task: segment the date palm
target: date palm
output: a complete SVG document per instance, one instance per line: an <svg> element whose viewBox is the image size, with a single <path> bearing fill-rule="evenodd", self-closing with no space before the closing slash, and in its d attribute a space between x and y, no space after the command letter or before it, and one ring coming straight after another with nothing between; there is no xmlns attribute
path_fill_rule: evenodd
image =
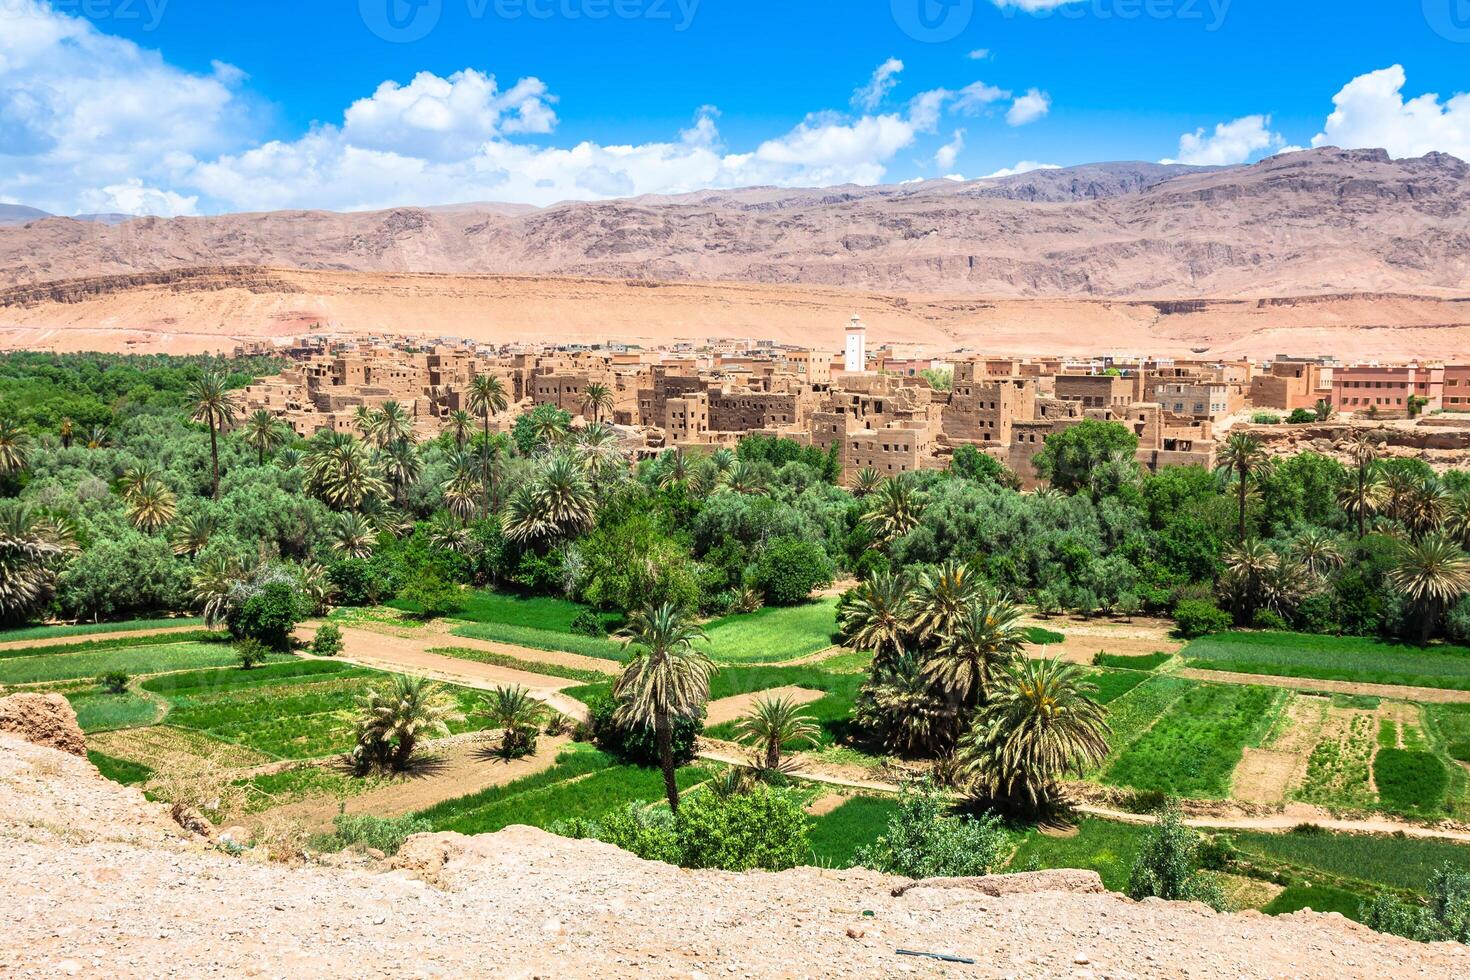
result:
<svg viewBox="0 0 1470 980"><path fill-rule="evenodd" d="M329 532L333 548L346 559L365 559L371 557L376 546L377 532L369 521L358 512L346 512L336 515Z"/></svg>
<svg viewBox="0 0 1470 980"><path fill-rule="evenodd" d="M535 490L542 519L563 534L575 534L587 529L595 517L596 503L595 496L583 470L571 455L560 454L547 461L536 481Z"/></svg>
<svg viewBox="0 0 1470 980"><path fill-rule="evenodd" d="M89 431L86 440L86 448L93 450L103 448L107 446L110 440L110 434L106 426L100 425L95 425Z"/></svg>
<svg viewBox="0 0 1470 980"><path fill-rule="evenodd" d="M195 512L184 517L178 521L170 537L173 553L181 557L195 557L206 547L217 529L217 524L213 518L201 512Z"/></svg>
<svg viewBox="0 0 1470 980"><path fill-rule="evenodd" d="M367 445L349 434L324 432L312 441L305 460L309 484L325 503L337 510L361 510L368 500L387 496L388 486L379 474Z"/></svg>
<svg viewBox="0 0 1470 980"><path fill-rule="evenodd" d="M448 736L450 721L463 720L455 702L441 685L426 678L395 675L391 681L358 697L359 715L355 725L357 746L352 756L361 767L402 771L408 768L415 750L424 737L432 735Z"/></svg>
<svg viewBox="0 0 1470 980"><path fill-rule="evenodd" d="M1312 575L1323 576L1334 570L1342 567L1346 560L1336 536L1326 529L1319 527L1311 527L1299 534L1292 543L1292 552Z"/></svg>
<svg viewBox="0 0 1470 980"><path fill-rule="evenodd" d="M483 516L488 517L493 508L494 486L492 455L494 448L491 437L490 426L491 416L507 410L508 401L504 385L498 378L488 374L477 374L471 380L468 391L468 403L471 411L481 416L483 424L483 442L481 448L481 484L484 490Z"/></svg>
<svg viewBox="0 0 1470 980"><path fill-rule="evenodd" d="M266 456L285 442L287 437L282 424L273 414L263 408L251 414L245 423L242 432L242 438L246 445L257 452L258 465L264 466Z"/></svg>
<svg viewBox="0 0 1470 980"><path fill-rule="evenodd" d="M1236 484L1238 501L1238 540L1243 543L1247 537L1247 498L1251 483L1258 480L1268 471L1271 458L1260 438L1249 433L1237 432L1229 435L1218 454L1218 470Z"/></svg>
<svg viewBox="0 0 1470 980"><path fill-rule="evenodd" d="M1435 534L1401 544L1396 563L1388 573L1389 582L1414 608L1420 630L1420 643L1427 643L1444 611L1470 591L1470 558L1458 543L1443 535Z"/></svg>
<svg viewBox="0 0 1470 980"><path fill-rule="evenodd" d="M397 400L389 400L382 404L374 417L372 434L377 445L386 447L403 442L412 442L415 433L414 420Z"/></svg>
<svg viewBox="0 0 1470 980"><path fill-rule="evenodd" d="M28 465L30 449L30 440L28 435L18 422L10 418L0 417L0 476L5 476L21 472Z"/></svg>
<svg viewBox="0 0 1470 980"><path fill-rule="evenodd" d="M1456 493L1450 504L1445 526L1446 532L1454 538L1464 547L1470 548L1470 489L1462 489Z"/></svg>
<svg viewBox="0 0 1470 980"><path fill-rule="evenodd" d="M162 481L163 477L162 471L150 462L145 461L126 468L118 479L117 488L118 492L125 501L131 501L147 484Z"/></svg>
<svg viewBox="0 0 1470 980"><path fill-rule="evenodd" d="M798 743L814 743L821 731L814 718L791 696L766 696L755 699L749 712L736 722L735 733L737 740L751 745L756 753L755 761L758 768L773 771L781 769L781 754L784 747Z"/></svg>
<svg viewBox="0 0 1470 980"><path fill-rule="evenodd" d="M905 651L876 666L873 675L861 691L854 710L855 721L878 739L888 751L910 756L932 756L951 747L958 732L960 717L956 706L945 697L925 671L922 659L913 653Z"/></svg>
<svg viewBox="0 0 1470 980"><path fill-rule="evenodd" d="M231 598L236 586L246 578L246 569L234 556L214 555L201 562L196 568L192 577L190 599L201 608L206 627L213 629L218 627L226 621L231 607Z"/></svg>
<svg viewBox="0 0 1470 980"><path fill-rule="evenodd" d="M1400 518L1413 536L1420 537L1434 532L1444 527L1448 521L1454 504L1454 495L1436 479L1423 479L1418 481L1404 502Z"/></svg>
<svg viewBox="0 0 1470 980"><path fill-rule="evenodd" d="M462 409L458 409L450 412L446 420L446 429L450 432L457 448L462 449L469 438L474 425L473 418L470 413Z"/></svg>
<svg viewBox="0 0 1470 980"><path fill-rule="evenodd" d="M1027 642L1026 632L1020 627L1021 612L1008 601L982 595L969 606L955 623L942 646L926 662L925 671L968 711L989 699L994 679L1022 656Z"/></svg>
<svg viewBox="0 0 1470 980"><path fill-rule="evenodd" d="M614 401L612 393L606 385L594 382L587 385L582 394L581 404L584 412L591 415L594 422L601 422L604 412L611 413L614 407Z"/></svg>
<svg viewBox="0 0 1470 980"><path fill-rule="evenodd" d="M467 522L475 511L480 499L481 489L477 476L473 473L456 472L445 486L443 494L444 503L450 514L462 522Z"/></svg>
<svg viewBox="0 0 1470 980"><path fill-rule="evenodd" d="M130 498L129 507L129 519L133 526L144 533L152 533L162 528L172 521L176 513L177 499L172 490L160 480L148 480L142 484Z"/></svg>
<svg viewBox="0 0 1470 980"><path fill-rule="evenodd" d="M227 376L223 372L210 371L191 384L188 396L192 420L207 425L210 433L211 461L211 498L219 499L219 468L218 437L221 430L234 422L235 410L228 384Z"/></svg>
<svg viewBox="0 0 1470 980"><path fill-rule="evenodd" d="M729 491L746 496L760 496L768 492L761 472L753 463L738 459L720 478L721 485Z"/></svg>
<svg viewBox="0 0 1470 980"><path fill-rule="evenodd" d="M615 716L620 724L653 727L670 810L678 811L679 797L672 746L673 725L681 719L697 720L703 714L709 691L709 679L715 668L710 658L695 645L706 639L704 631L671 602L634 611L621 635L632 656L613 687L618 706Z"/></svg>
<svg viewBox="0 0 1470 980"><path fill-rule="evenodd" d="M1245 622L1249 622L1257 610L1269 604L1271 578L1280 570L1281 557L1265 542L1252 538L1227 549L1223 557L1225 572L1221 580L1221 588L1232 597L1232 603L1240 611Z"/></svg>
<svg viewBox="0 0 1470 980"><path fill-rule="evenodd" d="M857 588L852 598L841 610L841 623L848 645L860 650L871 650L877 664L901 655L907 642L910 617L909 598L911 583L903 573L884 571L874 573Z"/></svg>
<svg viewBox="0 0 1470 980"><path fill-rule="evenodd" d="M853 487L853 495L859 498L864 498L875 492L882 485L883 479L876 469L865 467L857 475Z"/></svg>
<svg viewBox="0 0 1470 980"><path fill-rule="evenodd" d="M666 451L659 456L657 461L658 485L661 490L672 490L686 487L693 475L693 467L689 455L681 448L673 448Z"/></svg>
<svg viewBox="0 0 1470 980"><path fill-rule="evenodd" d="M533 749L537 733L547 714L547 707L522 686L501 686L488 693L480 713L489 723L490 727L501 731L501 755L507 759L520 758Z"/></svg>
<svg viewBox="0 0 1470 980"><path fill-rule="evenodd" d="M374 432L377 424L375 411L367 405L363 404L356 407L354 414L354 426L357 430L359 437L366 441L372 441Z"/></svg>
<svg viewBox="0 0 1470 980"><path fill-rule="evenodd" d="M916 493L907 482L900 479L888 479L879 485L877 489L869 498L862 522L870 531L879 545L886 545L906 535L918 525L924 508Z"/></svg>
<svg viewBox="0 0 1470 980"><path fill-rule="evenodd" d="M60 421L58 430L63 449L70 449L76 433L76 429L74 421L68 416L64 416Z"/></svg>
<svg viewBox="0 0 1470 980"><path fill-rule="evenodd" d="M527 544L553 535L557 528L547 520L537 488L529 483L515 489L506 502L501 518L503 532L508 539L519 544Z"/></svg>
<svg viewBox="0 0 1470 980"><path fill-rule="evenodd" d="M0 501L0 623L19 622L38 612L54 593L58 569L67 557L77 551L70 526L49 521L16 501Z"/></svg>
<svg viewBox="0 0 1470 980"><path fill-rule="evenodd" d="M379 467L389 485L394 503L403 507L405 490L417 481L421 472L421 463L416 447L409 441L401 439L388 443L379 455Z"/></svg>
<svg viewBox="0 0 1470 980"><path fill-rule="evenodd" d="M454 519L439 517L429 524L429 540L434 547L458 554L472 554L476 549L477 542L469 526Z"/></svg>
<svg viewBox="0 0 1470 980"><path fill-rule="evenodd" d="M963 563L951 561L934 568L922 571L917 578L909 598L910 621L909 630L918 641L936 645L944 643L956 630L960 622L968 617L971 610L982 598L981 583L969 566Z"/></svg>
<svg viewBox="0 0 1470 980"><path fill-rule="evenodd" d="M1080 778L1107 758L1109 729L1105 709L1094 698L1097 691L1077 666L1058 660L1020 660L999 679L991 698L977 712L971 730L962 738L958 755L960 773L984 799L1034 812L1044 810L1062 797L1056 780L1069 772Z"/></svg>

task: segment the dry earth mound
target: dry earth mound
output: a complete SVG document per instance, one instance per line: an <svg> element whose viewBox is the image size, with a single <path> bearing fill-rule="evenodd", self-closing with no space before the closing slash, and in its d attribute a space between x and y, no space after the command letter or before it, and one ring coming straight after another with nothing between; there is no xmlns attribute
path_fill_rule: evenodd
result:
<svg viewBox="0 0 1470 980"><path fill-rule="evenodd" d="M87 752L85 740L76 715L69 701L60 694L20 693L0 699L0 732L10 733L26 741L85 758Z"/></svg>
<svg viewBox="0 0 1470 980"><path fill-rule="evenodd" d="M0 735L0 919L8 924L0 944L0 973L9 976L389 976L426 974L520 976L873 976L888 975L1234 977L1470 976L1470 948L1448 945L1426 946L1372 933L1334 916L1221 916L1201 906L1130 901L1097 891L1095 875L1053 874L1022 879L914 884L866 872L801 869L774 875L692 872L646 862L601 843L571 841L522 827L483 837L426 835L410 840L394 872L376 874L322 867L288 868L229 857L180 832L163 808L103 779L82 759ZM897 949L954 954L976 962L957 964L899 955Z"/></svg>

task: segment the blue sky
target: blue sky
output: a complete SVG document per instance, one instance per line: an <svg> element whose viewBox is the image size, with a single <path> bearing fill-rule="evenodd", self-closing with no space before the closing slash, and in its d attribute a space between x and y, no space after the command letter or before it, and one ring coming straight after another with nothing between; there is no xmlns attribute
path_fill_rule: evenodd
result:
<svg viewBox="0 0 1470 980"><path fill-rule="evenodd" d="M1437 149L1470 157L1470 67L1470 0L847 0L333 0L329 2L178 0L0 0L0 199L59 211L116 210L169 214L294 207L360 208L492 199L535 203L757 183L799 185L985 176L1018 168L1128 159L1234 164L1313 144L1383 146L1399 157Z"/></svg>

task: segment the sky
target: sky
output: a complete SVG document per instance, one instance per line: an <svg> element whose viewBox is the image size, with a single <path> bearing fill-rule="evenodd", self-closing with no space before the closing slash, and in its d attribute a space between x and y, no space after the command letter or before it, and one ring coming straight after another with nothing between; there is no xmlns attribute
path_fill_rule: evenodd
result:
<svg viewBox="0 0 1470 980"><path fill-rule="evenodd" d="M297 208L348 210L492 200L534 204L757 185L804 186L980 178L1045 167L1125 159L1229 166L1312 146L1376 147L1403 158L1437 150L1470 160L1470 30L1469 0L380 0L0 0L0 201L64 214L114 212L170 216Z"/></svg>

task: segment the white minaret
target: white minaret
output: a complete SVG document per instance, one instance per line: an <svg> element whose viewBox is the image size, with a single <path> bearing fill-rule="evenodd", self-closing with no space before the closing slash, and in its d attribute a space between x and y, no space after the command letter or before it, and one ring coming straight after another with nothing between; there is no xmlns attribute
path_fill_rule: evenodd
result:
<svg viewBox="0 0 1470 980"><path fill-rule="evenodd" d="M845 373L852 374L858 374L866 372L866 326L858 315L854 314L847 327L845 354Z"/></svg>

